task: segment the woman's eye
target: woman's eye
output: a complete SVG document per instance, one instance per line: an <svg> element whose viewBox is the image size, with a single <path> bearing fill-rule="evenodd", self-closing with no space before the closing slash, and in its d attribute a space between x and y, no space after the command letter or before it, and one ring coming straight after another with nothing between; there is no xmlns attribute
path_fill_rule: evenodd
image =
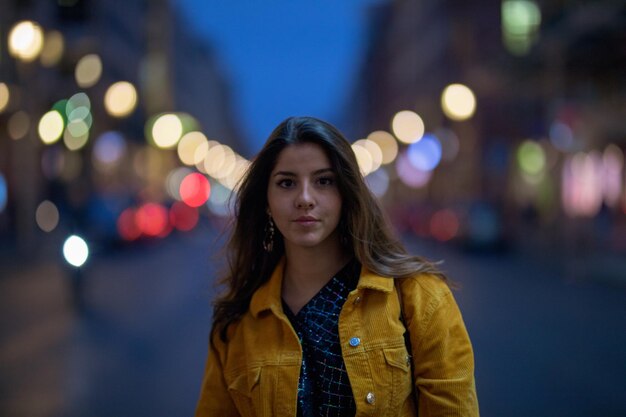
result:
<svg viewBox="0 0 626 417"><path fill-rule="evenodd" d="M282 179L277 182L278 185L283 188L289 188L294 185L294 181L290 179Z"/></svg>
<svg viewBox="0 0 626 417"><path fill-rule="evenodd" d="M325 186L334 184L334 179L329 177L322 177L318 179L318 183L321 185Z"/></svg>

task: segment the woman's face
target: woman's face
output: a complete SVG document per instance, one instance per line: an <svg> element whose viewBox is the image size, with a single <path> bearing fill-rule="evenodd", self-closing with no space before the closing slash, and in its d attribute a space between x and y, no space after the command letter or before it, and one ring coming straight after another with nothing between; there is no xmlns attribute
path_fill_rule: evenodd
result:
<svg viewBox="0 0 626 417"><path fill-rule="evenodd" d="M282 150L278 157L277 162L270 176L267 194L270 213L276 226L283 236L286 250L298 247L312 248L327 245L335 249L338 238L336 231L341 215L342 200L336 182L336 175L328 158L320 146L312 143L303 143L289 146Z"/></svg>

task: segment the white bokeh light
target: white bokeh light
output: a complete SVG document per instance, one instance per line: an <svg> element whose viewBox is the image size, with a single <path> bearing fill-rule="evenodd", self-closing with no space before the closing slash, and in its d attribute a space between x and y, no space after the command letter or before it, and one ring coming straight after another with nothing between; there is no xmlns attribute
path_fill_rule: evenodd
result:
<svg viewBox="0 0 626 417"><path fill-rule="evenodd" d="M77 267L81 267L86 261L89 255L89 249L87 244L85 240L80 237L76 235L72 235L65 240L63 247L63 254L67 262L73 266Z"/></svg>

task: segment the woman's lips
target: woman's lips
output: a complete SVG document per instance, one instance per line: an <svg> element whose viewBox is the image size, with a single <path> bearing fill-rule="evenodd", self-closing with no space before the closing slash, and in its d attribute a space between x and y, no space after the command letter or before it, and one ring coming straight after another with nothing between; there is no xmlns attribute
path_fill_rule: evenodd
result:
<svg viewBox="0 0 626 417"><path fill-rule="evenodd" d="M304 226L310 226L315 224L320 221L319 220L313 217L309 216L302 216L293 221L297 223Z"/></svg>

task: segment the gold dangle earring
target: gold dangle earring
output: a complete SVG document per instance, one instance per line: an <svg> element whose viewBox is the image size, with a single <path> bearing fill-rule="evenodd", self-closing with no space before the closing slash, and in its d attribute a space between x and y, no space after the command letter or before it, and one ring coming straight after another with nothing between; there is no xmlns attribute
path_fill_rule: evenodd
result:
<svg viewBox="0 0 626 417"><path fill-rule="evenodd" d="M273 221L271 217L272 216L268 214L268 223L266 224L265 231L265 236L263 240L263 247L266 252L272 252L273 248L274 241L274 226Z"/></svg>

